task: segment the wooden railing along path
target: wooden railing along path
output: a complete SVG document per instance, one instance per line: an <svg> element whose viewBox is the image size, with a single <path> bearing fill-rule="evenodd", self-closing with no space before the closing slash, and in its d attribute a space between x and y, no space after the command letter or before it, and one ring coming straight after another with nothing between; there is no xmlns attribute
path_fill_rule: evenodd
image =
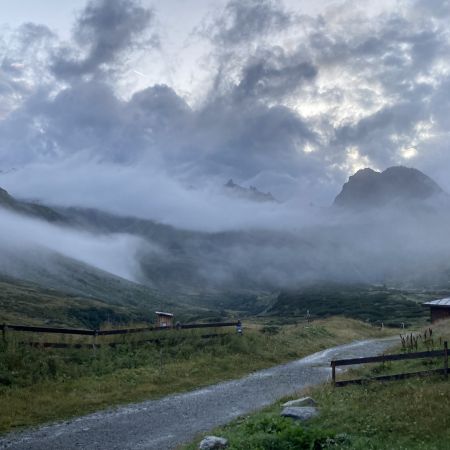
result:
<svg viewBox="0 0 450 450"><path fill-rule="evenodd" d="M331 361L332 375L332 382L334 387L339 387L351 384L361 384L368 381L386 381L403 379L420 376L426 376L434 374L441 373L447 378L449 373L448 356L448 345L446 340L443 349L439 350L408 353L384 355L368 357L344 359ZM356 365L370 363L382 363L390 361L395 361L419 359L424 359L439 358L443 357L443 367L439 369L433 369L429 370L378 376L367 378L354 379L348 380L336 381L336 367L343 366Z"/></svg>
<svg viewBox="0 0 450 450"><path fill-rule="evenodd" d="M96 338L100 336L125 335L140 333L187 329L202 329L207 328L234 327L242 324L239 320L235 322L194 323L188 324L182 324L178 323L172 327L156 327L152 326L136 328L129 328L102 330L95 329L93 330L88 329L68 328L33 326L6 324L0 324L0 329L2 332L3 341L7 341L7 333L11 331L50 334L57 334L89 336L93 337L93 345L77 343L70 344L64 343L32 342L26 343L30 345L51 348L66 348L70 347L77 348L92 347L97 345ZM207 334L200 336L203 338L218 336L217 334ZM159 339L148 339L140 342L159 342ZM118 343L108 343L109 346L114 346Z"/></svg>

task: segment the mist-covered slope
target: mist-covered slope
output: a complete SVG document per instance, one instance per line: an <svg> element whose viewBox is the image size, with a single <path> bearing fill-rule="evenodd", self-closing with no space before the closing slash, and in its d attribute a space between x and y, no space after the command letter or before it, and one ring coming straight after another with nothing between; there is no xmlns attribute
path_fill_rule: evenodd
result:
<svg viewBox="0 0 450 450"><path fill-rule="evenodd" d="M60 218L58 224L44 218L39 210L29 209L19 214L11 212L11 208L0 210L2 225L0 272L18 278L73 294L96 298L111 304L183 309L189 305L225 309L236 304L236 298L268 298L275 292L321 281L344 283L384 283L400 286L448 286L450 278L450 242L447 237L450 224L450 210L442 200L446 195L434 182L419 171L399 167L388 169L380 174L367 169L352 176L336 199L336 204L349 207L295 212L299 225L261 223L262 226L212 232L184 229L141 218L120 216L96 210L71 207L46 208L52 216ZM273 204L284 215L289 205ZM5 201L16 206L15 200L7 196ZM354 205L373 205L377 208L358 207ZM435 196L440 202L433 203Z"/></svg>
<svg viewBox="0 0 450 450"><path fill-rule="evenodd" d="M6 194L7 207L0 207L0 276L7 280L10 292L22 292L22 286L31 283L37 289L49 289L58 292L57 298L79 298L78 304L88 307L91 302L103 305L97 308L99 318L104 316L102 311L109 305L111 319L128 316L129 321L138 317L150 317L155 310L168 309L176 312L186 308L177 307L174 301L168 301L168 297L149 287L136 282L134 269L137 265L135 261L135 252L141 243L139 239L125 234L101 233L75 227L70 221L49 207L21 209L22 204ZM128 314L111 312L124 307L128 308ZM32 295L33 302L46 296ZM23 317L26 321L28 307L25 308ZM66 314L66 324L71 322ZM57 222L53 221L54 216L59 218ZM1 309L5 313L4 304ZM15 291L11 287L18 287ZM43 218L42 211L46 213Z"/></svg>
<svg viewBox="0 0 450 450"><path fill-rule="evenodd" d="M23 214L42 219L42 220L54 223L64 223L64 219L53 209L44 205L30 202L20 201L11 196L8 192L0 187L0 207L19 214Z"/></svg>
<svg viewBox="0 0 450 450"><path fill-rule="evenodd" d="M142 219L119 217L93 210L74 208L57 210L66 219L83 227L108 233L119 232L142 237L148 245L140 247L136 254L139 267L139 281L163 291L199 294L206 291L219 292L235 291L248 292L267 292L321 280L338 282L379 283L414 286L447 285L450 277L450 245L446 237L450 221L450 210L447 194L431 179L419 171L402 167L393 167L381 173L366 169L355 174L344 186L335 203L345 207L316 211L297 211L298 226L275 226L262 223L260 227L209 233L191 230L184 230ZM277 205L281 212L285 205Z"/></svg>

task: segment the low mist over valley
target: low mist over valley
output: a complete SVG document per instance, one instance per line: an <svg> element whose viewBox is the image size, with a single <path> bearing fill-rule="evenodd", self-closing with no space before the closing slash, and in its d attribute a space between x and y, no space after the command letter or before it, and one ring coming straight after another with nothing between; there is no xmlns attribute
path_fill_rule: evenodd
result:
<svg viewBox="0 0 450 450"><path fill-rule="evenodd" d="M316 283L386 284L394 287L411 288L448 288L450 269L448 258L450 243L446 238L450 220L449 197L434 181L419 171L402 167L393 167L381 173L366 168L351 176L331 206L319 208L311 206L295 211L290 203L262 203L247 197L235 199L238 210L247 202L249 211L261 209L259 224L251 223L214 232L178 227L146 219L116 215L98 210L75 207L47 206L16 200L3 190L1 200L1 273L11 277L113 302L115 295L96 285L113 280L126 279L132 287L135 283L145 286L162 297L189 297L195 304L195 297L213 294L223 302L231 292L243 295L250 293L260 294L293 289ZM282 224L271 222L277 216L291 218Z"/></svg>

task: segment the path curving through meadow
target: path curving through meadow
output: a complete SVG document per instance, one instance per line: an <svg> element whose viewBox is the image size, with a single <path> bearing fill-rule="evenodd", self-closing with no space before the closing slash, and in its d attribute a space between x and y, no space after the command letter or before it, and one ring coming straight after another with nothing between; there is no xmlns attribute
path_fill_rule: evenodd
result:
<svg viewBox="0 0 450 450"><path fill-rule="evenodd" d="M9 434L0 439L0 449L35 450L89 450L100 449L135 450L139 449L158 450L174 449L178 445L191 441L198 433L205 432L217 426L222 425L241 415L250 413L275 402L285 396L294 394L301 389L321 383L330 378L330 361L334 359L358 357L380 354L390 347L398 338L359 341L334 347L305 357L296 361L255 372L242 378L213 385L185 393L172 395L156 400L152 400L120 407L87 415L69 421L58 423L19 433Z"/></svg>

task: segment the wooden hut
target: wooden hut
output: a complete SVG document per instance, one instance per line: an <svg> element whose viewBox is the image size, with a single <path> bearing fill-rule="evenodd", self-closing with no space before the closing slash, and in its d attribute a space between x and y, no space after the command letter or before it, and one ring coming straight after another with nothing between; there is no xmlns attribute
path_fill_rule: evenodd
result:
<svg viewBox="0 0 450 450"><path fill-rule="evenodd" d="M173 325L174 315L170 313L157 311L155 312L156 316L156 327L164 328L165 327L173 327Z"/></svg>
<svg viewBox="0 0 450 450"><path fill-rule="evenodd" d="M450 296L449 298L445 298L424 303L423 305L430 308L430 317L432 323L443 319L450 318Z"/></svg>

